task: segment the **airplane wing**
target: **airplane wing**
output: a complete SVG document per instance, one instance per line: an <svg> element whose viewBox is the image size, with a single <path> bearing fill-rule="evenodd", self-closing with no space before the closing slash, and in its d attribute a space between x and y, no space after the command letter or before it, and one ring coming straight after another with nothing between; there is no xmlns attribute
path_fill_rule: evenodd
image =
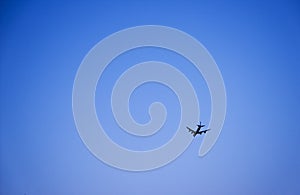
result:
<svg viewBox="0 0 300 195"><path fill-rule="evenodd" d="M186 127L189 131L190 132L193 134L195 133L195 131L188 127Z"/></svg>
<svg viewBox="0 0 300 195"><path fill-rule="evenodd" d="M206 129L208 130L203 130L197 133L200 134L205 133L211 129Z"/></svg>

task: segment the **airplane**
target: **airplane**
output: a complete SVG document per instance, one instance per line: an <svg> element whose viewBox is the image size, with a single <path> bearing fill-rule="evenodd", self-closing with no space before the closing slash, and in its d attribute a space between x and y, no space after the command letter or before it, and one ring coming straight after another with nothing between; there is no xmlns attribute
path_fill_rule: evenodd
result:
<svg viewBox="0 0 300 195"><path fill-rule="evenodd" d="M200 134L205 133L211 129L208 129L200 131L201 128L205 126L206 125L201 125L201 120L199 125L197 125L198 127L196 131L188 127L186 127L189 131L192 135L193 134L194 137L198 134L202 135Z"/></svg>

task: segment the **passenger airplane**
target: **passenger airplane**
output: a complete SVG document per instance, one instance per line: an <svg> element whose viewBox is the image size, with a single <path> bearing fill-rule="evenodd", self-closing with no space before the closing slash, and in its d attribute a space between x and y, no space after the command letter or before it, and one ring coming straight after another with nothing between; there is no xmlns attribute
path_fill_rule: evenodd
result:
<svg viewBox="0 0 300 195"><path fill-rule="evenodd" d="M200 131L201 128L205 126L206 125L201 125L201 121L200 120L200 125L197 125L198 127L196 131L188 127L186 127L189 131L190 133L191 131L191 135L192 133L194 137L198 134L202 135L200 134L205 133L211 129L208 129Z"/></svg>

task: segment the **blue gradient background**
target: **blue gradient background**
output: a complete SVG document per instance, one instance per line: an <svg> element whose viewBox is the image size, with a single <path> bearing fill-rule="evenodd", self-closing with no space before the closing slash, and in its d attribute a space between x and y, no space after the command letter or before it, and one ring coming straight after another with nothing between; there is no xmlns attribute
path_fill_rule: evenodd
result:
<svg viewBox="0 0 300 195"><path fill-rule="evenodd" d="M107 2L95 1L78 2L68 1L35 1L2 1L0 5L1 22L0 30L1 94L0 169L1 173L0 188L2 194L189 194L300 194L300 166L300 130L298 122L300 118L299 93L300 53L300 4L296 1L177 1L171 2L111 1ZM77 132L72 115L72 88L77 69L86 53L99 41L110 34L125 28L147 24L158 24L177 28L190 34L200 41L212 54L221 71L226 85L228 102L227 115L223 130L214 148L203 159L197 156L202 137L196 138L188 149L176 160L168 165L153 171L137 173L118 170L103 163L94 157L83 144ZM159 100L165 103L169 113L166 123L161 132L149 138L138 139L121 131L111 117L111 110L102 102L109 101L107 93L114 80L126 67L143 60L161 60L172 64L190 77L198 93L201 109L201 120L208 123L210 110L209 94L201 75L194 71L192 66L171 52L148 48L122 55L112 63L101 79L96 94L97 111L103 125L113 130L107 133L117 142L127 147L141 150L157 147L169 139L178 123L179 112L178 101L172 91L162 85L150 84L142 86L133 93L131 103L133 116L140 122L145 122L149 119L146 113L149 102Z"/></svg>

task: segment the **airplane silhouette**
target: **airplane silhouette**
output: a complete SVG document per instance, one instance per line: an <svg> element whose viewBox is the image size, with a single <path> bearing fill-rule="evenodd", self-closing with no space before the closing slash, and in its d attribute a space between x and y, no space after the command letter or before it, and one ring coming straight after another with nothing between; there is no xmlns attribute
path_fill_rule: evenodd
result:
<svg viewBox="0 0 300 195"><path fill-rule="evenodd" d="M201 120L199 125L197 125L198 127L196 131L188 127L186 127L189 131L192 135L193 134L194 137L198 134L202 135L200 134L205 133L211 129L208 129L200 131L201 128L205 126L206 125L201 125Z"/></svg>

